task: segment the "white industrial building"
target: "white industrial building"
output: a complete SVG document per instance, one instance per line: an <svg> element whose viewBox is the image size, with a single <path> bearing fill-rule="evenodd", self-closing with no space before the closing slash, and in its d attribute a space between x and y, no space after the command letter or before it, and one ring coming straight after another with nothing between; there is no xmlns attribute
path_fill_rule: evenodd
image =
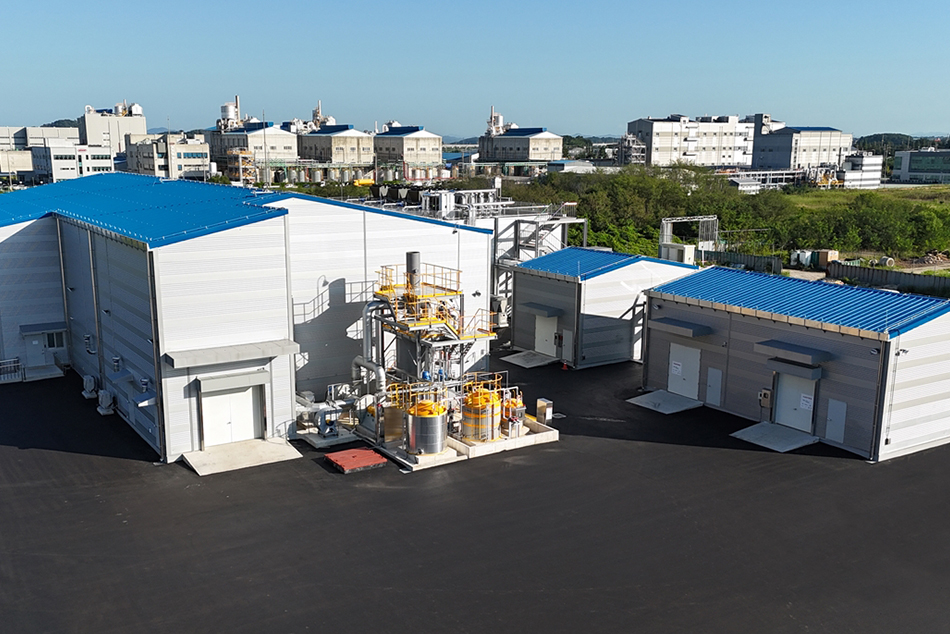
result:
<svg viewBox="0 0 950 634"><path fill-rule="evenodd" d="M753 123L748 118L741 120L735 115L710 117L706 116L692 120L688 117L674 114L664 118L642 118L628 123L627 134L633 136L646 146L645 164L655 166L668 166L677 163L688 163L703 166L721 166L748 167L752 165L753 138Z"/></svg>
<svg viewBox="0 0 950 634"><path fill-rule="evenodd" d="M33 169L31 175L33 181L41 183L51 183L114 171L114 157L109 146L77 145L66 140L46 139L43 146L30 147Z"/></svg>
<svg viewBox="0 0 950 634"><path fill-rule="evenodd" d="M206 139L209 143L212 160L222 165L227 163L229 150L248 150L255 162L274 161L297 161L298 142L296 134L282 129L272 122L246 121L243 126L228 130L213 129L206 131Z"/></svg>
<svg viewBox="0 0 950 634"><path fill-rule="evenodd" d="M375 153L373 145L373 136L361 131L354 129L352 125L326 125L313 132L299 136L299 154L301 158L336 164L344 164L358 166L373 166L375 159Z"/></svg>
<svg viewBox="0 0 950 634"><path fill-rule="evenodd" d="M759 441L769 446L768 436L780 439L784 450L819 440L876 462L950 442L950 375L945 371L950 344L950 304L949 300L713 267L648 290L644 387L662 391L764 424L753 428Z"/></svg>
<svg viewBox="0 0 950 634"><path fill-rule="evenodd" d="M840 166L852 152L853 136L831 127L791 127L782 122L773 121L769 114L757 114L752 118L754 127L754 149L752 167L757 170L779 170L815 168L823 166Z"/></svg>
<svg viewBox="0 0 950 634"><path fill-rule="evenodd" d="M521 350L533 350L577 368L641 359L641 344L645 299L643 290L694 273L698 267L647 257L586 248L570 247L522 263L513 268L511 335L512 347Z"/></svg>
<svg viewBox="0 0 950 634"><path fill-rule="evenodd" d="M142 107L135 103L128 105L124 103L117 103L113 109L95 109L87 105L84 110L84 114L79 119L79 143L89 145L112 147L112 154L123 154L125 150L125 138L127 134L142 135L147 134L147 125Z"/></svg>
<svg viewBox="0 0 950 634"><path fill-rule="evenodd" d="M43 145L46 139L57 139L69 141L75 144L80 144L79 129L74 127L49 127L17 126L0 126L0 151L22 150L27 152L30 147Z"/></svg>
<svg viewBox="0 0 950 634"><path fill-rule="evenodd" d="M373 137L375 155L380 166L392 172L386 176L386 180L400 179L411 180L428 180L440 178L443 166L442 149L442 137L426 130L421 126L398 126L394 123Z"/></svg>
<svg viewBox="0 0 950 634"><path fill-rule="evenodd" d="M840 169L836 173L836 178L844 189L880 189L884 165L884 157L880 155L875 155L869 152L855 152L845 157Z"/></svg>
<svg viewBox="0 0 950 634"><path fill-rule="evenodd" d="M938 150L931 147L920 150L906 151L899 151L895 153L892 177L894 181L905 183L945 183L950 182L950 150Z"/></svg>
<svg viewBox="0 0 950 634"><path fill-rule="evenodd" d="M0 196L0 254L5 263L0 286L0 381L13 381L59 376L68 365L85 377L85 395L97 399L100 414L119 414L168 462L219 445L255 439L286 439L295 431L295 389L324 391L330 383L348 381L363 336L360 317L381 267L403 261L407 250L419 250L428 262L461 270L467 312L487 308L491 287L492 231L348 204L218 185L117 173L39 187ZM488 341L475 341L465 349L465 370L485 367Z"/></svg>
<svg viewBox="0 0 950 634"><path fill-rule="evenodd" d="M173 134L126 135L126 168L128 172L174 179L181 178L196 179L204 179L211 175L209 144L205 143L203 135Z"/></svg>

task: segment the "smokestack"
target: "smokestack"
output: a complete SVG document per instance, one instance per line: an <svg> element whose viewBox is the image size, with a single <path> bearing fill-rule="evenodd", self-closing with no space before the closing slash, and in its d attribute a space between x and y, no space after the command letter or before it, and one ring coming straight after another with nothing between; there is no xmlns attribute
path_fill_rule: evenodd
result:
<svg viewBox="0 0 950 634"><path fill-rule="evenodd" d="M420 257L420 253L416 251L406 253L406 265L408 290L411 295L419 295L420 291L420 272L421 268Z"/></svg>

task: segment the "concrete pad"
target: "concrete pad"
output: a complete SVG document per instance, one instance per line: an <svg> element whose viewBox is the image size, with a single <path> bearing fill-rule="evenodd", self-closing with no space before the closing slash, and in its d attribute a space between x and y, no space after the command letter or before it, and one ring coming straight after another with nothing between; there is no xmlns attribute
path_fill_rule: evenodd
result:
<svg viewBox="0 0 950 634"><path fill-rule="evenodd" d="M528 350L501 358L500 360L525 368L533 368L548 365L560 361L556 358L532 350Z"/></svg>
<svg viewBox="0 0 950 634"><path fill-rule="evenodd" d="M287 441L277 438L256 439L214 446L201 451L195 451L183 454L182 458L199 476L203 476L299 458L301 454Z"/></svg>
<svg viewBox="0 0 950 634"><path fill-rule="evenodd" d="M361 437L348 430L338 426L338 435L335 437L324 437L320 435L316 429L304 431L297 431L297 438L305 441L316 449L323 449L329 447L361 440Z"/></svg>
<svg viewBox="0 0 950 634"><path fill-rule="evenodd" d="M665 414L672 414L697 408L703 406L702 402L662 390L658 390L625 400L630 403Z"/></svg>
<svg viewBox="0 0 950 634"><path fill-rule="evenodd" d="M732 433L731 436L778 452L783 453L818 442L818 437L782 425L769 422L762 422Z"/></svg>
<svg viewBox="0 0 950 634"><path fill-rule="evenodd" d="M24 368L24 372L23 381L27 382L43 380L51 378L56 378L64 376L64 371L55 365L44 366L29 368Z"/></svg>

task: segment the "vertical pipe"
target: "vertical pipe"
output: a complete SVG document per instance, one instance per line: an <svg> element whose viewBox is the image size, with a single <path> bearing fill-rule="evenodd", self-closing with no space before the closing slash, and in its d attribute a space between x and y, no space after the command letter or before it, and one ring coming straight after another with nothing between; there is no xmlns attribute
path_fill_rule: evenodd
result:
<svg viewBox="0 0 950 634"><path fill-rule="evenodd" d="M420 253L416 251L406 252L406 269L408 289L412 295L419 295L421 290L420 281L420 272L421 268L420 259Z"/></svg>

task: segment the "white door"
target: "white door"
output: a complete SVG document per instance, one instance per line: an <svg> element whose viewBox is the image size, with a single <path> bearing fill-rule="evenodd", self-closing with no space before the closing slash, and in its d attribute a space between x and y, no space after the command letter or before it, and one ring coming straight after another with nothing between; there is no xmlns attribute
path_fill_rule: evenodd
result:
<svg viewBox="0 0 950 634"><path fill-rule="evenodd" d="M707 373L706 396L706 403L717 407L721 405L721 394L722 372L719 368L708 368Z"/></svg>
<svg viewBox="0 0 950 634"><path fill-rule="evenodd" d="M535 333L535 350L540 353L555 357L557 356L555 341L555 336L557 324L557 317L543 317L536 314Z"/></svg>
<svg viewBox="0 0 950 634"><path fill-rule="evenodd" d="M47 365L46 358L46 346L45 348L46 338L45 334L39 335L32 335L26 338L26 367L39 367Z"/></svg>
<svg viewBox="0 0 950 634"><path fill-rule="evenodd" d="M826 420L826 425L825 438L832 441L843 444L844 442L845 425L847 413L847 403L833 399L829 399L828 404L828 410Z"/></svg>
<svg viewBox="0 0 950 634"><path fill-rule="evenodd" d="M698 399L700 359L700 349L691 348L674 343L670 343L670 358L668 376L668 391L677 394L693 399Z"/></svg>
<svg viewBox="0 0 950 634"><path fill-rule="evenodd" d="M812 433L812 421L814 406L815 381L787 374L779 373L775 407L775 422L808 433Z"/></svg>
<svg viewBox="0 0 950 634"><path fill-rule="evenodd" d="M574 363L573 340L573 332L569 330L564 330L562 333L562 349L561 358L568 363Z"/></svg>
<svg viewBox="0 0 950 634"><path fill-rule="evenodd" d="M202 419L204 446L207 447L261 437L259 388L255 386L210 393L202 396Z"/></svg>

